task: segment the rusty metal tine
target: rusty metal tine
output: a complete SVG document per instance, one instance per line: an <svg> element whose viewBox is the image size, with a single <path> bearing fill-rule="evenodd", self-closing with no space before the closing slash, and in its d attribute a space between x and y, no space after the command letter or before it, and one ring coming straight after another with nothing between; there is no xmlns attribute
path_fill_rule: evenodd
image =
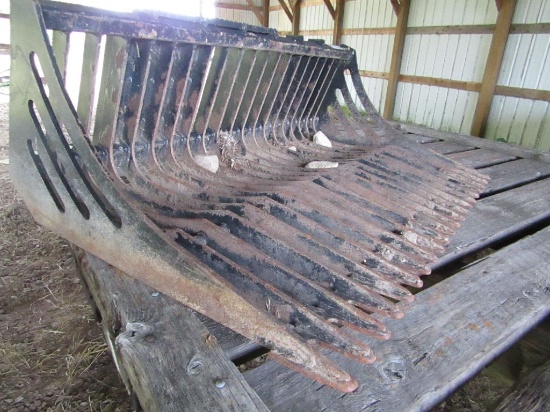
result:
<svg viewBox="0 0 550 412"><path fill-rule="evenodd" d="M217 136L222 126L227 110L229 103L234 97L232 98L234 87L237 79L240 73L241 68L243 60L245 53L246 49L241 49L239 52L239 56L237 66L234 71L230 86L224 93L223 100L225 103L222 110L219 115L219 122L218 126L212 128L216 136ZM239 105L244 95L245 88L242 88L241 98L236 99ZM250 74L251 69L247 70ZM220 78L217 82L221 82Z"/></svg>
<svg viewBox="0 0 550 412"><path fill-rule="evenodd" d="M204 71L200 80L200 89L198 92L197 99L194 103L193 111L190 120L186 135L187 139L187 152L193 157L192 149L190 143L191 137L202 101L207 84L208 78L211 70L216 48L212 46L211 50L210 55L206 63Z"/></svg>
<svg viewBox="0 0 550 412"><path fill-rule="evenodd" d="M272 134L274 142L278 142L277 136L277 131L279 126L284 129L285 126L280 119L280 114L284 107L284 103L287 99L287 97L292 88L293 81L304 57L305 56L300 55L296 56L292 56L288 63L294 63L294 67L291 74L287 76L288 71L285 74L279 87L277 94L278 95L284 82L285 78L289 81L284 87L284 93L280 99L274 99L271 105L270 110L272 118L271 125L272 123ZM282 136L282 141L278 141L283 144L286 142L286 138L283 132ZM277 101L278 107L274 113L273 111L274 105ZM266 141L270 141L266 137ZM293 61L292 57L293 58L297 61Z"/></svg>
<svg viewBox="0 0 550 412"><path fill-rule="evenodd" d="M277 62L272 72L269 80L267 89L264 95L261 103L257 109L257 115L253 117L253 122L251 127L252 131L252 137L258 146L258 142L262 140L267 142L269 137L266 133L268 119L276 99L275 97L278 95L285 78L291 62L291 56L288 55L280 74L278 73L280 64L282 60L283 54L278 54ZM262 131L263 136L256 138L256 131L259 123L263 126ZM266 106L267 99L272 89L275 90L271 103ZM247 124L252 107L250 107L243 125ZM279 75L279 79L277 79L276 83L273 82L277 73ZM245 141L244 137L244 126L243 129L243 141ZM259 118L263 116L263 120Z"/></svg>
<svg viewBox="0 0 550 412"><path fill-rule="evenodd" d="M308 131L307 130L307 122L306 109L310 106L312 99L314 99L316 94L315 92L318 88L319 81L326 67L329 63L329 60L324 58L318 58L318 62L322 60L322 65L320 69L313 71L312 76L315 76L314 80L311 83L310 91L308 95L307 95L307 88L305 93L303 94L308 96L307 97L304 102L303 98L300 104L301 108L301 113L297 116L299 120L299 132L302 138L303 139L307 138Z"/></svg>
<svg viewBox="0 0 550 412"><path fill-rule="evenodd" d="M225 76L226 72L227 65L229 61L229 57L230 51L227 49L222 58L223 60L222 66L219 72L213 73L213 77L212 82L215 77L214 93L210 96L206 96L209 98L207 111L205 115L201 115L201 122L204 122L204 127L203 125L201 134L199 130L195 130L202 136L202 146L205 153L208 152L207 148L205 144L206 138L206 133L209 126L211 116L213 111L216 104L216 100ZM209 79L210 72L208 71L204 78L204 85L205 87ZM201 94L204 93L204 87L201 91ZM199 101L197 108L199 107L201 102ZM243 50L239 51L242 55Z"/></svg>
<svg viewBox="0 0 550 412"><path fill-rule="evenodd" d="M245 96L247 91L251 76L254 70L258 55L259 51L253 51L253 59L251 63L250 69L248 71L242 90L242 92L238 101L234 116L232 118L231 123L229 129L229 133L232 134L234 130L235 124ZM260 85L260 81L257 81L254 93L252 94L252 98L248 99L252 105L255 98L257 89ZM260 80L262 78L268 61L266 57L260 76ZM218 134L221 129L218 129Z"/></svg>
<svg viewBox="0 0 550 412"><path fill-rule="evenodd" d="M282 247L298 252L294 257L294 265L293 269L297 272L309 277L313 280L336 293L344 293L351 285L349 278L358 279L367 279L364 275L369 269L356 262L362 262L363 257L354 261L324 245L316 239L305 236L293 227L256 207L244 204L243 209L248 219L254 222L254 236L275 239ZM361 284L383 295L399 300L410 301L412 297L409 291L396 282L378 275L368 276L368 281ZM379 309L385 306L384 313L388 314L395 309L388 306L387 302L378 301ZM360 303L367 303L355 297L349 296L346 298L356 300ZM323 267L332 272L324 273L324 277L320 277L323 272ZM342 275L342 268L346 269L347 275ZM307 262L317 262L311 269L311 264ZM254 246L259 247L263 242L259 242ZM280 233L286 234L281 240ZM287 264L285 260L280 259L283 263ZM271 246L266 246L267 251ZM284 227L284 231L279 229Z"/></svg>
<svg viewBox="0 0 550 412"><path fill-rule="evenodd" d="M188 136L183 133L185 118L185 112L189 105L188 98L190 93L192 82L192 71L195 65L200 63L200 51L206 48L194 44L185 77L179 81L183 81L183 86L181 89L179 99L176 98L177 109L171 133L169 139L169 158L171 163L177 164L176 157L176 153L180 145L178 140L181 138L187 140ZM210 53L214 53L212 49Z"/></svg>
<svg viewBox="0 0 550 412"><path fill-rule="evenodd" d="M175 82L175 78L174 73L177 69L176 59L177 61L178 50L177 46L172 46L169 63L165 74L163 90L158 104L159 106L156 117L151 136L151 156L157 165L159 165L159 161L167 159L167 147L169 143L166 137L166 128L169 122L172 121L172 129L174 125L174 119L171 115L173 112L171 102L171 98L175 93L177 88ZM161 147L164 147L164 153L162 152Z"/></svg>
<svg viewBox="0 0 550 412"><path fill-rule="evenodd" d="M292 131L294 127L292 120L289 116L291 112L296 113L295 105L299 107L299 102L296 101L299 95L303 95L308 84L303 80L308 73L311 78L311 74L315 69L318 59L309 56L300 71L299 78L298 80L292 78L288 87L294 89L289 101L281 104L279 113L276 118L281 118L282 109L284 108L284 116L282 116L281 124L289 126L289 131L284 136L285 140L289 140L294 137ZM309 69L312 61L315 61L313 68Z"/></svg>
<svg viewBox="0 0 550 412"><path fill-rule="evenodd" d="M181 222L182 229L191 235L196 235L202 243L205 243L211 248L264 281L268 281L280 291L296 300L300 300L309 310L323 311L325 320L335 318L347 322L363 332L384 337L389 337L386 327L363 311L358 309L326 288L319 286L316 282L312 282L307 277L307 273L301 274L285 268L278 262L265 254L254 245L249 244L235 235L206 220L186 220Z"/></svg>
<svg viewBox="0 0 550 412"><path fill-rule="evenodd" d="M302 304L280 291L275 291L271 286L248 270L234 263L208 246L198 243L196 238L181 230L175 229L167 230L175 238L177 243L192 250L197 257L203 262L219 273L239 291L246 291L251 293L241 293L245 299L251 299L251 296L264 297L261 302L251 300L251 303L257 305L259 309L269 312L282 322L294 322L299 328L293 327L294 331L305 338L313 338L325 342L330 345L330 349L341 351L344 355L356 358L360 356L366 358L366 362L369 363L374 360L372 352L367 345L355 339L350 335L332 325ZM382 338L388 336L383 334Z"/></svg>
<svg viewBox="0 0 550 412"><path fill-rule="evenodd" d="M315 104L317 107L313 112L313 109L308 117L310 117L314 123L312 123L312 129L316 130L315 125L315 119L317 118L321 105L325 98L330 88L329 86L332 82L338 71L340 67L340 63L335 61L333 64L335 66L333 71L329 78L323 86L325 86L323 92L323 88L320 89L318 98ZM312 110L313 108L315 106L312 106Z"/></svg>
<svg viewBox="0 0 550 412"><path fill-rule="evenodd" d="M439 198L431 193L427 193L422 189L414 185L405 184L394 177L379 173L377 169L358 171L356 173L357 181L360 185L364 185L368 188L375 184L383 184L389 193L403 193L401 194L411 193L406 197L411 199L411 203L415 203L419 205L424 206L424 210L429 212L431 210L431 216L438 216L439 220L447 218L446 222L452 227L454 222L454 226L458 227L460 221L466 210L462 209L456 210L455 208L451 209L441 202ZM413 188L417 188L417 192L412 192Z"/></svg>
<svg viewBox="0 0 550 412"><path fill-rule="evenodd" d="M418 186L422 185L422 180L424 176L421 177L412 173L406 173L394 171L388 167L390 165L386 162L379 162L375 159L363 160L364 159L358 161L358 169L366 171L375 170L384 175L393 177L412 185ZM464 196L453 195L442 189L438 189L439 184L434 183L431 187L426 188L425 192L430 192L430 199L450 210L454 211L458 213L467 210L472 207L473 202L466 202L462 200ZM425 180L429 180L431 179L427 176Z"/></svg>
<svg viewBox="0 0 550 412"><path fill-rule="evenodd" d="M341 196L347 197L352 201L358 204L369 203L371 202L378 206L403 217L400 223L405 226L412 225L419 222L419 230L425 230L427 236L432 236L444 243L448 242L448 236L455 231L459 226L454 220L450 220L428 208L414 201L411 202L405 194L397 192L390 194L376 185L369 186L361 185L350 179L331 179L330 176L315 179L313 182L325 187ZM414 204L414 207L410 207L409 202ZM397 200L397 202L389 200L391 199Z"/></svg>
<svg viewBox="0 0 550 412"><path fill-rule="evenodd" d="M442 199L448 202L454 203L456 206L460 206L468 208L474 203L474 200L466 201L462 199L467 196L472 196L473 191L457 188L455 184L451 182L447 183L441 179L438 180L435 176L428 176L424 177L424 173L410 166L404 165L402 171L395 171L387 167L392 163L391 159L395 158L396 154L389 155L391 150L384 150L368 161L359 160L359 163L368 167L382 170L387 174L403 176L405 180L413 182L431 182L434 190L439 190L443 195ZM465 194L462 196L447 194L443 194L453 190Z"/></svg>
<svg viewBox="0 0 550 412"><path fill-rule="evenodd" d="M310 202L304 201L303 197L299 197L301 202L296 202L290 199L296 199L296 193L287 193L288 198L280 194L271 195L273 199L287 206L301 214L315 221L333 231L340 231L345 229L346 235L353 239L366 245L370 245L369 250L373 253L379 255L381 259L387 260L392 264L410 271L414 271L420 274L429 274L430 270L427 264L427 259L417 256L413 260L402 252L398 253L392 248L387 248L385 243L378 239L378 233L375 233L364 225L360 228L353 222L348 221L330 208L324 207L321 208L316 202ZM421 259L419 262L415 259Z"/></svg>
<svg viewBox="0 0 550 412"><path fill-rule="evenodd" d="M451 230L450 226L446 226L437 219L429 219L422 212L422 208L415 205L400 205L399 202L390 202L390 198L398 200L405 201L404 196L398 194L395 198L383 189L377 190L371 190L357 184L350 179L341 179L338 184L329 179L317 178L312 183L319 185L332 192L336 195L344 197L349 202L366 207L394 224L393 232L401 233L401 236L414 238L418 241L423 242L425 246L438 250L443 251L443 246L448 243L448 235ZM418 233L422 238L415 238Z"/></svg>
<svg viewBox="0 0 550 412"><path fill-rule="evenodd" d="M370 251L369 244L357 239L351 238L348 234L346 228L342 227L336 231L306 216L301 215L296 211L280 203L271 200L261 203L263 209L271 215L293 227L298 228L306 234L310 236L323 245L336 251L351 260L356 262L360 262L368 268L377 270L378 275L386 279L410 286L419 287L423 284L418 275L423 275L426 273L418 273L416 274L407 267L407 270Z"/></svg>

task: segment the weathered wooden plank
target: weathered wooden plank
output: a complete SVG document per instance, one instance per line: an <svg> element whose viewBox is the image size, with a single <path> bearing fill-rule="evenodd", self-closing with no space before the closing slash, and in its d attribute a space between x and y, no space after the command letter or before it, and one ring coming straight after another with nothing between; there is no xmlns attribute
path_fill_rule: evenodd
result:
<svg viewBox="0 0 550 412"><path fill-rule="evenodd" d="M442 142L438 142L428 143L424 145L437 153L445 155L454 153L463 152L475 149L475 147L469 146L454 142L440 141Z"/></svg>
<svg viewBox="0 0 550 412"><path fill-rule="evenodd" d="M550 179L546 179L488 197L477 202L474 208L467 216L461 227L452 238L446 249L447 253L433 266L438 267L466 255L482 249L510 236L550 218Z"/></svg>
<svg viewBox="0 0 550 412"><path fill-rule="evenodd" d="M512 160L517 158L514 156L499 152L486 149L476 149L469 151L451 154L446 157L448 157L459 162L468 167L479 168L490 166Z"/></svg>
<svg viewBox="0 0 550 412"><path fill-rule="evenodd" d="M500 403L494 412L514 412L518 411L527 412L547 412L550 404L550 362L536 369L520 381L518 387Z"/></svg>
<svg viewBox="0 0 550 412"><path fill-rule="evenodd" d="M550 162L550 152L541 152L533 149L529 149L521 146L497 141L447 132L440 131L428 128L424 126L407 123L392 122L393 125L403 132L408 133L404 136L410 136L410 133L440 140L450 141L501 152L517 157L542 161L546 162Z"/></svg>
<svg viewBox="0 0 550 412"><path fill-rule="evenodd" d="M484 260L416 295L416 302L411 305L404 319L385 321L393 335L388 341L369 341L379 359L375 364L367 366L342 358L335 354L328 355L352 373L362 384L355 393L343 395L288 370L273 362L269 362L243 375L272 411L308 410L329 411L374 411L427 410L442 400L537 323L550 313L550 249L546 246L550 239L550 227L495 253Z"/></svg>
<svg viewBox="0 0 550 412"><path fill-rule="evenodd" d="M489 176L490 180L482 195L486 196L521 185L545 178L550 176L550 164L543 162L526 159L520 159L482 169L483 173Z"/></svg>
<svg viewBox="0 0 550 412"><path fill-rule="evenodd" d="M411 133L404 133L404 137L415 142L423 144L428 143L441 141L442 140L436 137L432 137L421 134Z"/></svg>
<svg viewBox="0 0 550 412"><path fill-rule="evenodd" d="M218 344L228 358L233 361L247 357L252 353L258 352L262 347L256 343L220 324L212 320L197 313L196 315L212 335L216 337Z"/></svg>
<svg viewBox="0 0 550 412"><path fill-rule="evenodd" d="M217 410L222 411L267 411L266 407L244 380L238 370L225 356L213 337L190 310L110 266L92 255L80 249L75 249L76 260L84 281L93 296L101 315L105 334L121 376L128 388L136 394L142 408L147 411Z"/></svg>

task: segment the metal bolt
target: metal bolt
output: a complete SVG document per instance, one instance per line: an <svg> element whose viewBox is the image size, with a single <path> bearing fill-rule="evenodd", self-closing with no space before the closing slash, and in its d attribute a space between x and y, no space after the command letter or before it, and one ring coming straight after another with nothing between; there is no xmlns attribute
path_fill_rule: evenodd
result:
<svg viewBox="0 0 550 412"><path fill-rule="evenodd" d="M158 297L160 293L157 291L153 292L151 292L151 296L154 297Z"/></svg>
<svg viewBox="0 0 550 412"><path fill-rule="evenodd" d="M219 379L215 381L215 384L216 388L221 389L225 387L226 386L226 382L223 380L221 379Z"/></svg>

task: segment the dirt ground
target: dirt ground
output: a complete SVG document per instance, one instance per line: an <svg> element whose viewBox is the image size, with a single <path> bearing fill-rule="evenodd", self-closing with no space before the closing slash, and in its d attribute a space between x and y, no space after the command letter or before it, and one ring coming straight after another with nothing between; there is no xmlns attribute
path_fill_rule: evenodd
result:
<svg viewBox="0 0 550 412"><path fill-rule="evenodd" d="M8 122L8 105L6 96L0 95L0 393L0 411L130 411L130 405L127 394L109 354L100 329L83 294L67 242L37 225L18 196L9 180ZM440 412L489 410L510 386L510 381L493 380L491 373L484 372L434 410Z"/></svg>
<svg viewBox="0 0 550 412"><path fill-rule="evenodd" d="M109 354L101 331L83 294L67 242L36 224L15 191L9 179L8 124L8 104L5 96L0 96L4 102L0 104L0 411L130 411L130 406L127 394Z"/></svg>

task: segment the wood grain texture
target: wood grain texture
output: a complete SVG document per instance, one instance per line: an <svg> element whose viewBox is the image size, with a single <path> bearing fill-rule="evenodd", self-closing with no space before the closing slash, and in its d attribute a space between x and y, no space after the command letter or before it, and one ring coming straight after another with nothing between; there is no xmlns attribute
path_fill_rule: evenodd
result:
<svg viewBox="0 0 550 412"><path fill-rule="evenodd" d="M381 361L367 367L333 354L328 355L361 381L359 389L351 394L343 395L288 370L273 362L269 362L243 375L272 411L314 410L319 411L406 411L428 410L447 396L537 323L550 313L550 249L546 246L550 239L550 227L489 256L484 260L416 295L416 302L411 305L405 318L386 322L393 335L390 340L369 342Z"/></svg>
<svg viewBox="0 0 550 412"><path fill-rule="evenodd" d="M401 69L401 65L406 34L407 24L409 16L410 0L401 0L399 8L399 12L397 16L397 21L392 52L385 103L384 107L383 116L386 119L392 119L395 105L398 81Z"/></svg>
<svg viewBox="0 0 550 412"><path fill-rule="evenodd" d="M409 134L405 134L406 137L412 134L423 136L440 140L450 141L487 149L523 158L537 160L550 163L550 152L542 152L511 144L500 142L494 140L486 139L463 135L457 133L445 132L432 129L419 125L415 125L410 123L392 122L399 130Z"/></svg>
<svg viewBox="0 0 550 412"><path fill-rule="evenodd" d="M526 412L547 412L550 404L550 362L546 363L533 371L520 381L517 388L500 403L494 412L515 412L519 411Z"/></svg>
<svg viewBox="0 0 550 412"><path fill-rule="evenodd" d="M516 157L512 155L486 149L477 149L464 152L451 154L446 156L461 163L466 166L474 168L479 168L486 167L516 159Z"/></svg>
<svg viewBox="0 0 550 412"><path fill-rule="evenodd" d="M462 152L475 149L475 147L469 146L454 142L440 141L442 142L438 142L428 143L424 145L437 153L444 155L455 153Z"/></svg>
<svg viewBox="0 0 550 412"><path fill-rule="evenodd" d="M121 376L129 389L136 394L142 408L146 411L252 411L267 411L263 403L243 379L236 367L230 362L216 342L216 338L207 331L191 310L135 280L81 249L75 249L77 265L102 315L102 322L105 334Z"/></svg>
<svg viewBox="0 0 550 412"><path fill-rule="evenodd" d="M511 189L511 188L545 178L550 176L550 164L538 161L527 159L520 159L482 169L483 173L489 176L490 180L482 195L485 196L501 191Z"/></svg>
<svg viewBox="0 0 550 412"><path fill-rule="evenodd" d="M467 216L461 227L453 237L446 248L446 252L433 267L437 267L492 245L523 230L527 229L545 220L550 218L550 178L538 182L532 183L510 191L506 191L483 199L477 202L474 208Z"/></svg>
<svg viewBox="0 0 550 412"><path fill-rule="evenodd" d="M492 39L486 63L478 99L470 133L474 136L484 136L495 89L500 71L502 62L516 4L516 0L502 0L498 13L495 30Z"/></svg>

